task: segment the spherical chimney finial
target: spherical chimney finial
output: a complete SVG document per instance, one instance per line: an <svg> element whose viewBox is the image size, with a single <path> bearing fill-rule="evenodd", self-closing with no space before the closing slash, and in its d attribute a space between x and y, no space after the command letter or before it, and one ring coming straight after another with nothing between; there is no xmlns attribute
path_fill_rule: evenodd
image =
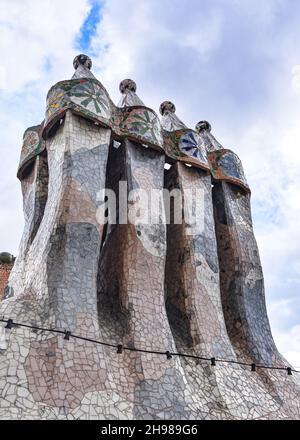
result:
<svg viewBox="0 0 300 440"><path fill-rule="evenodd" d="M126 93L126 91L129 91L136 92L137 87L135 82L131 79L125 79L120 83L119 88L119 89L122 94Z"/></svg>
<svg viewBox="0 0 300 440"><path fill-rule="evenodd" d="M14 262L15 258L13 255L7 252L1 252L0 255L0 263L8 263L6 264Z"/></svg>
<svg viewBox="0 0 300 440"><path fill-rule="evenodd" d="M161 115L163 115L167 112L175 113L176 112L176 108L174 104L170 101L164 101L160 106L159 110L160 110Z"/></svg>
<svg viewBox="0 0 300 440"><path fill-rule="evenodd" d="M73 61L73 66L75 70L77 69L79 65L82 65L88 68L89 69L91 69L92 65L92 61L87 55L83 54L80 54L76 56Z"/></svg>
<svg viewBox="0 0 300 440"><path fill-rule="evenodd" d="M196 127L195 127L197 132L199 133L204 130L212 131L211 130L211 126L209 122L204 120L203 121L199 121L196 125Z"/></svg>

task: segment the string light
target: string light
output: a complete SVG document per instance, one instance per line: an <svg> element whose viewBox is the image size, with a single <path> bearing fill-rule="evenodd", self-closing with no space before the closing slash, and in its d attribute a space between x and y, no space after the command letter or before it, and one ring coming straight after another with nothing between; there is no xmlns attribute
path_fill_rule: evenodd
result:
<svg viewBox="0 0 300 440"><path fill-rule="evenodd" d="M172 359L172 356L170 352L169 351L165 351L167 352L165 353L168 360Z"/></svg>
<svg viewBox="0 0 300 440"><path fill-rule="evenodd" d="M13 320L11 319L9 319L6 321L7 323L5 327L7 329L12 329L13 325Z"/></svg>
<svg viewBox="0 0 300 440"><path fill-rule="evenodd" d="M70 331L66 331L65 334L64 338L65 340L69 340L71 335L71 332Z"/></svg>
<svg viewBox="0 0 300 440"><path fill-rule="evenodd" d="M121 344L112 344L93 339L87 338L77 335L73 334L69 331L65 331L54 329L41 328L41 327L19 323L14 322L12 319L7 319L1 318L0 322L6 323L5 328L10 330L14 327L21 327L28 328L34 330L39 330L43 332L63 334L65 340L70 340L71 337L77 339L105 346L116 348L118 354L122 354L124 350L145 353L155 354L162 355L166 356L169 361L173 356L177 356L187 358L191 358L206 361L210 361L211 366L216 366L216 363L236 364L251 367L251 371L253 372L257 371L257 368L262 368L272 370L277 370L286 371L288 375L292 375L293 372L300 373L300 371L285 366L283 367L267 366L267 365L251 363L241 362L234 360L222 359L218 359L214 357L209 358L200 356L182 353L178 353L167 351L155 351L130 347L126 347Z"/></svg>

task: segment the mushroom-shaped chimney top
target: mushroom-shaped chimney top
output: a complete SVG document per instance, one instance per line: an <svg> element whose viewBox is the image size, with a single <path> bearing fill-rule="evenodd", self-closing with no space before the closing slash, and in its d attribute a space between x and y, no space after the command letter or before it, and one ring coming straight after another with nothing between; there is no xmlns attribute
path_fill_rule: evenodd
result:
<svg viewBox="0 0 300 440"><path fill-rule="evenodd" d="M161 114L162 115L163 115L168 112L174 113L176 112L176 108L174 104L170 101L164 101L160 106L159 110Z"/></svg>
<svg viewBox="0 0 300 440"><path fill-rule="evenodd" d="M7 252L1 252L0 255L0 263L7 264L14 262L15 258L13 255Z"/></svg>
<svg viewBox="0 0 300 440"><path fill-rule="evenodd" d="M125 79L119 84L119 89L122 95L121 99L119 103L119 107L143 106L145 106L145 105L141 99L140 99L136 93L137 87L135 82L131 79Z"/></svg>
<svg viewBox="0 0 300 440"><path fill-rule="evenodd" d="M202 120L197 123L195 128L196 130L199 134L208 152L212 152L223 148L222 146L211 133L211 125L208 121Z"/></svg>
<svg viewBox="0 0 300 440"><path fill-rule="evenodd" d="M87 55L83 54L79 54L74 58L73 62L73 66L75 70L75 72L72 77L72 79L88 78L92 79L96 79L93 74L90 70L92 66L92 61Z"/></svg>
<svg viewBox="0 0 300 440"><path fill-rule="evenodd" d="M211 131L211 127L210 123L204 120L202 121L200 121L197 123L195 128L198 133L199 133L204 130L208 130L209 132Z"/></svg>
<svg viewBox="0 0 300 440"><path fill-rule="evenodd" d="M159 111L160 109L161 116L162 114L161 124L164 130L169 131L174 131L187 128L185 124L179 119L175 113L176 109L175 105L170 101L164 101L160 106Z"/></svg>
<svg viewBox="0 0 300 440"><path fill-rule="evenodd" d="M131 79L125 79L120 83L119 88L120 92L123 94L131 91L132 92L136 92L137 88L135 81L134 81Z"/></svg>
<svg viewBox="0 0 300 440"><path fill-rule="evenodd" d="M75 70L81 65L86 67L89 69L91 69L92 65L92 61L87 55L83 54L80 54L76 56L73 61L73 66Z"/></svg>

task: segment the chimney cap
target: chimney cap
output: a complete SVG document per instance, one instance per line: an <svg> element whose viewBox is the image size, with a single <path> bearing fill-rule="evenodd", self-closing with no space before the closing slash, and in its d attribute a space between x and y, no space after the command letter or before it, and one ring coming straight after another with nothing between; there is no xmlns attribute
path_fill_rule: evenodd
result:
<svg viewBox="0 0 300 440"><path fill-rule="evenodd" d="M176 108L174 104L170 101L164 101L160 106L159 110L160 110L161 115L163 115L167 112L175 113L176 112Z"/></svg>
<svg viewBox="0 0 300 440"><path fill-rule="evenodd" d="M119 86L119 89L122 94L126 93L126 91L129 91L136 92L137 88L135 81L134 81L131 79L125 79L122 81L121 82Z"/></svg>
<svg viewBox="0 0 300 440"><path fill-rule="evenodd" d="M87 55L83 54L80 54L76 56L73 61L73 66L75 70L80 66L78 65L82 65L88 68L89 69L91 69L92 65L92 61Z"/></svg>
<svg viewBox="0 0 300 440"><path fill-rule="evenodd" d="M1 252L0 255L0 263L4 263L8 264L14 262L15 258L13 255L7 252Z"/></svg>
<svg viewBox="0 0 300 440"><path fill-rule="evenodd" d="M211 130L211 126L209 122L204 120L200 121L196 124L196 128L195 126L197 132L199 133L204 130L212 131Z"/></svg>

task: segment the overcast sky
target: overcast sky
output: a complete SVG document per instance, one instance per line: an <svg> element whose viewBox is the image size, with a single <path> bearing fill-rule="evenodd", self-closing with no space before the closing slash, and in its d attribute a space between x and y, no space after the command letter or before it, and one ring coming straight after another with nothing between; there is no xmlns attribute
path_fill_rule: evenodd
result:
<svg viewBox="0 0 300 440"><path fill-rule="evenodd" d="M149 106L157 111L161 102L167 99L175 102L178 116L192 129L199 120L206 119L211 123L214 134L223 145L234 150L243 161L245 172L252 190L252 209L254 225L264 270L268 311L275 340L281 352L296 366L300 366L300 126L300 0L110 0L106 1L70 0L0 0L0 250L16 254L23 227L22 200L16 173L23 133L27 127L41 122L44 117L46 92L58 81L70 78L73 72L72 61L75 55L84 52L93 59L93 71L108 90L115 103L119 100L118 84L123 79L129 77L137 82L139 96Z"/></svg>

